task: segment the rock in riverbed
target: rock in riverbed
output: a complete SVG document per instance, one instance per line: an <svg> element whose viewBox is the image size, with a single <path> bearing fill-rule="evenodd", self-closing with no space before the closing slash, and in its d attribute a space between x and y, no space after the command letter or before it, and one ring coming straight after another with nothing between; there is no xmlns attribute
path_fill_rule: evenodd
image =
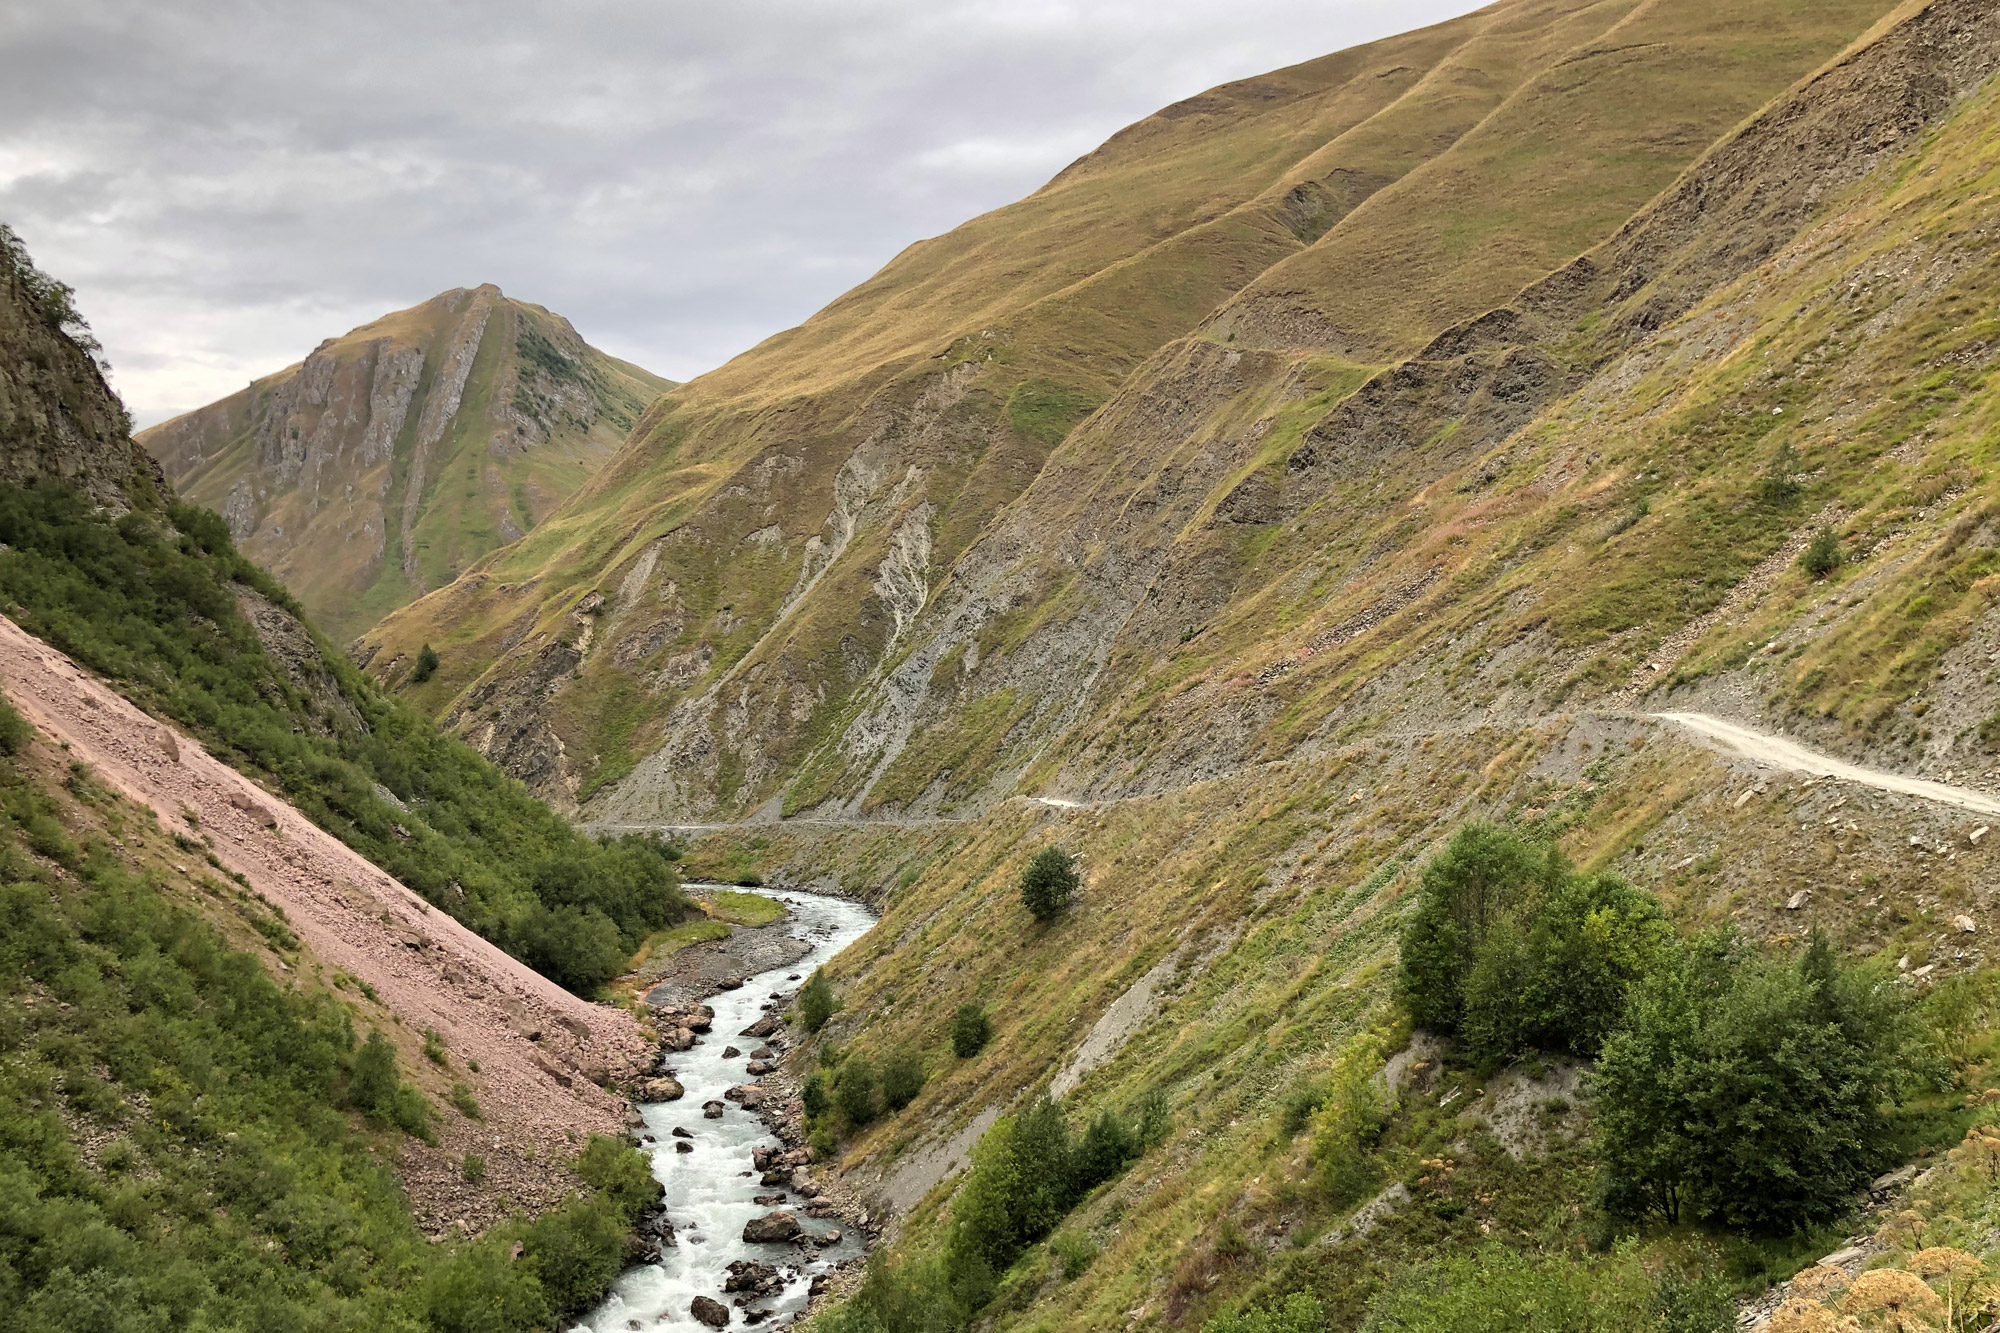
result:
<svg viewBox="0 0 2000 1333"><path fill-rule="evenodd" d="M803 1230L796 1216L788 1211L778 1210L746 1223L741 1236L746 1243L783 1243L797 1238Z"/></svg>

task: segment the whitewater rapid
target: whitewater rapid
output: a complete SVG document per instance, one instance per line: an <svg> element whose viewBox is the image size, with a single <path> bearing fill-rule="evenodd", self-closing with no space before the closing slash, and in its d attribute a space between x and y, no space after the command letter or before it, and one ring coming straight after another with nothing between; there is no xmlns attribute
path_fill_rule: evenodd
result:
<svg viewBox="0 0 2000 1333"><path fill-rule="evenodd" d="M667 1215L678 1233L678 1244L664 1250L662 1261L626 1270L602 1305L573 1329L593 1333L705 1329L689 1312L694 1297L705 1296L730 1306L730 1328L745 1327L744 1313L723 1290L730 1261L752 1259L776 1265L788 1275L783 1293L754 1305L773 1314L760 1327L788 1322L775 1316L804 1310L810 1278L864 1251L849 1227L838 1244L803 1255L793 1244L746 1244L741 1235L745 1223L779 1207L792 1211L809 1231L820 1234L842 1227L838 1221L806 1218L798 1192L760 1186L751 1161L755 1147L780 1144L754 1112L728 1101L721 1120L705 1119L702 1103L720 1099L729 1087L752 1081L745 1067L759 1040L736 1035L762 1016L773 994L797 989L793 974L805 978L869 929L875 917L858 903L801 891L765 892L790 910L786 926L813 949L797 962L749 977L743 987L708 998L715 1015L711 1031L693 1049L668 1056L686 1094L676 1101L640 1105L654 1175L664 1186ZM693 1153L677 1153L672 1132L678 1126L692 1134ZM759 1206L752 1196L785 1192L786 1203ZM725 1061L722 1052L733 1045L743 1053Z"/></svg>

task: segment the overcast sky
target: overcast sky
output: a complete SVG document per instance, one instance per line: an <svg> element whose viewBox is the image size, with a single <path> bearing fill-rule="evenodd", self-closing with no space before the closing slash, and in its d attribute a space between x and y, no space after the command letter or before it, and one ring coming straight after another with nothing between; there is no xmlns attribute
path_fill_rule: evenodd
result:
<svg viewBox="0 0 2000 1333"><path fill-rule="evenodd" d="M1121 126L1198 90L1477 8L1471 0L557 0L341 0L14 0L0 5L0 209L46 270L73 284L114 365L114 381L143 425L202 404L301 357L323 338L451 287L489 282L568 316L588 341L674 379L690 378L808 315L912 243L1027 193Z"/></svg>

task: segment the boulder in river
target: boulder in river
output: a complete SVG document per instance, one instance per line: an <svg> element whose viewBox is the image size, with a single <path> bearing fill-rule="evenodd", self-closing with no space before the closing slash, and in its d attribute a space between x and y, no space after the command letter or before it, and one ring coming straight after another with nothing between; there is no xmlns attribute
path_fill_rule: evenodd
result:
<svg viewBox="0 0 2000 1333"><path fill-rule="evenodd" d="M722 1118L724 1111L724 1105L721 1101L711 1100L703 1103L703 1114L705 1118L716 1119Z"/></svg>
<svg viewBox="0 0 2000 1333"><path fill-rule="evenodd" d="M684 1095L685 1089L678 1080L670 1076L661 1076L642 1081L634 1090L635 1101L653 1103L677 1100Z"/></svg>
<svg viewBox="0 0 2000 1333"><path fill-rule="evenodd" d="M684 1139L675 1140L675 1149L677 1153L688 1154L694 1151L693 1145L691 1141Z"/></svg>
<svg viewBox="0 0 2000 1333"><path fill-rule="evenodd" d="M671 1132L671 1136L676 1139L692 1139L693 1136L691 1132L683 1127L675 1126Z"/></svg>
<svg viewBox="0 0 2000 1333"><path fill-rule="evenodd" d="M696 1296L690 1306L690 1315L699 1322L708 1326L719 1329L727 1326L730 1321L730 1313L727 1307L714 1299L704 1296Z"/></svg>
<svg viewBox="0 0 2000 1333"><path fill-rule="evenodd" d="M802 1234L803 1229L796 1216L789 1211L779 1210L751 1220L745 1224L742 1235L744 1241L750 1243L778 1243L789 1242Z"/></svg>
<svg viewBox="0 0 2000 1333"><path fill-rule="evenodd" d="M738 1035L743 1037L764 1038L777 1031L781 1025L777 1015L767 1014L741 1031Z"/></svg>

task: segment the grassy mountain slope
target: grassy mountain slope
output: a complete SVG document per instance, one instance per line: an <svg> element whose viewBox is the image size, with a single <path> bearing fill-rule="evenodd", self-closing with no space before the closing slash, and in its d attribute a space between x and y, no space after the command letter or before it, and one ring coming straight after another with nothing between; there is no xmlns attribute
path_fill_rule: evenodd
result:
<svg viewBox="0 0 2000 1333"><path fill-rule="evenodd" d="M395 618L366 640L372 670L393 683L421 640L445 647L443 671L413 696L536 790L621 818L683 817L756 808L805 771L787 805L856 798L902 745L899 729L858 722L931 623L952 570L1000 514L1029 514L1021 497L1077 422L1115 391L1127 396L1157 358L1193 355L1185 339L1240 292L1309 252L1395 243L1426 252L1424 278L1368 291L1342 277L1315 296L1321 309L1286 337L1314 346L1330 320L1359 331L1371 319L1392 334L1320 347L1308 393L1355 387L1399 348L1413 347L1620 224L1713 137L1864 28L1881 6L1760 4L1726 26L1702 27L1709 5L1506 3L1441 26L1212 91L1129 128L1028 199L916 247L812 320L661 400L617 459L536 532ZM1690 62L1708 73L1666 132L1642 110ZM1477 226L1438 227L1439 200L1488 192L1497 205ZM1156 424L1207 417L1216 404L1202 397L1145 402ZM988 722L1018 724L1024 708L993 697Z"/></svg>
<svg viewBox="0 0 2000 1333"><path fill-rule="evenodd" d="M826 1031L842 1053L922 1051L933 1076L911 1109L861 1128L843 1148L849 1178L910 1209L899 1255L930 1252L950 1227L951 1186L932 1188L948 1151L1094 1048L1075 1094L1078 1121L1166 1089L1177 1117L1166 1146L1087 1199L1008 1273L990 1310L998 1328L1197 1327L1211 1315L1293 1291L1321 1300L1327 1328L1357 1328L1419 1264L1492 1246L1541 1258L1603 1291L1644 1291L1662 1268L1687 1263L1751 1294L1862 1233L1878 1248L1864 1262L1916 1268L1924 1245L1988 1252L1996 1195L1974 1149L1943 1155L1974 1124L1992 1137L1993 977L1981 938L1993 908L1982 817L1718 757L1648 711L1706 707L1888 767L1987 786L2000 771L1992 486L1995 236L2000 234L2000 23L1985 5L1906 4L1863 43L1747 120L1601 246L1362 384L1313 364L1197 338L1164 354L1064 446L931 608L943 642L884 692L936 699L870 794L922 812L959 800L979 817L895 827L746 829L699 852L720 866L878 886L884 926L831 970L845 1006ZM1589 1105L1563 1061L1498 1069L1412 1047L1360 1193L1333 1187L1323 1121L1295 1113L1356 1067L1375 1075L1410 1036L1392 996L1397 931L1424 859L1469 817L1495 818L1659 893L1683 933L1727 922L1779 955L1816 927L1845 954L1902 973L1942 1035L1952 1075L1914 1090L1879 1161L1938 1165L1910 1199L1784 1238L1649 1223L1632 1246L1595 1259ZM1050 841L1083 855L1082 905L1056 926L1033 925L1013 890L1021 865ZM950 1016L966 1000L995 1014L994 1045L973 1061L949 1053ZM1160 401L1207 405L1178 436L1155 436ZM1015 789L1094 801L1077 812L994 798ZM1809 569L1800 554L1824 530L1838 558ZM1357 1232L1353 1206L1389 1190Z"/></svg>
<svg viewBox="0 0 2000 1333"><path fill-rule="evenodd" d="M672 384L586 345L565 319L487 287L454 290L326 341L306 359L209 406L149 429L138 436L189 500L223 512L243 549L292 588L316 620L342 641L530 529L579 487L616 447L651 401Z"/></svg>

